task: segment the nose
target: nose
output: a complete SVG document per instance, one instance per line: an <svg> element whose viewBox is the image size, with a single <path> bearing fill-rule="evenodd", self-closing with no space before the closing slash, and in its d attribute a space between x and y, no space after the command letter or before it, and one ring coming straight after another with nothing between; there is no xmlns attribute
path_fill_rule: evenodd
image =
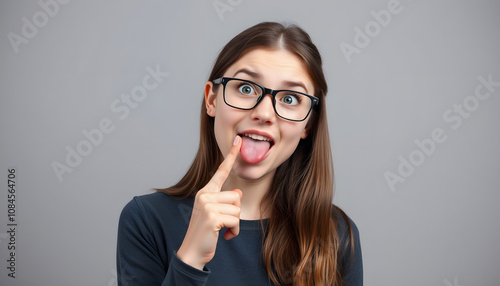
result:
<svg viewBox="0 0 500 286"><path fill-rule="evenodd" d="M272 124L276 121L276 117L273 105L273 99L271 95L270 94L266 94L254 109L250 110L252 111L251 116L252 120L260 121L260 122L268 124Z"/></svg>

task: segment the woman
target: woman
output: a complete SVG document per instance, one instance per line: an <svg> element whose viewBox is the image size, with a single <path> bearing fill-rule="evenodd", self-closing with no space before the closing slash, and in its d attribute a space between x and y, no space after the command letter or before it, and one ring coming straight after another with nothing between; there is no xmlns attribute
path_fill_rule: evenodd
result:
<svg viewBox="0 0 500 286"><path fill-rule="evenodd" d="M200 141L198 153L186 175L175 185L152 194L134 198L124 209L120 217L117 257L118 278L123 285L362 285L362 267L359 235L356 226L340 209L332 204L333 190L333 169L326 116L325 97L327 90L320 54L306 33L297 26L286 27L277 23L265 22L245 30L230 41L219 54L205 88L205 95L202 107Z"/></svg>

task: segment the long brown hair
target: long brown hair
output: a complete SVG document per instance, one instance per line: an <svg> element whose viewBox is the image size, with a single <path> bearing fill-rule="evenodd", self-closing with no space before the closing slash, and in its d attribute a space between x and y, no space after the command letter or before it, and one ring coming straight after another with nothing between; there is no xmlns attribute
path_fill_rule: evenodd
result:
<svg viewBox="0 0 500 286"><path fill-rule="evenodd" d="M265 269L273 283L277 285L342 285L342 276L340 264L349 239L342 247L337 229L338 219L347 220L350 242L352 246L352 231L349 221L343 212L332 204L334 181L333 167L326 114L325 101L327 90L327 84L323 73L321 56L307 33L297 26L291 25L286 27L281 24L272 22L264 22L247 29L232 39L221 51L210 75L209 80L222 77L225 71L245 53L256 48L285 49L297 55L303 60L314 85L315 96L319 98L319 103L310 115L307 138L301 140L296 150L276 171L270 190L263 199L261 211L270 212L263 243L263 256ZM215 138L214 127L214 118L208 115L203 101L201 111L200 142L198 152L191 166L184 177L175 186L158 190L179 198L193 196L208 183L223 159ZM344 217L337 217L336 213L340 213Z"/></svg>

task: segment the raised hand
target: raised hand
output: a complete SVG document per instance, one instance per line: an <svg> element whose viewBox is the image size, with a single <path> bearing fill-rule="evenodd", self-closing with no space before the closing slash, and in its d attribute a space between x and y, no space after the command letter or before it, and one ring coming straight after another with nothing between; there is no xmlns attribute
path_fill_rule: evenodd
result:
<svg viewBox="0 0 500 286"><path fill-rule="evenodd" d="M235 237L239 234L240 209L242 192L238 188L231 191L220 191L229 174L241 148L241 138L237 136L228 154L212 178L203 189L199 190L195 198L193 210L187 231L181 246L177 252L177 256L184 262L196 268L201 269L212 259L215 253L219 232L224 226L228 228L223 237L228 240Z"/></svg>

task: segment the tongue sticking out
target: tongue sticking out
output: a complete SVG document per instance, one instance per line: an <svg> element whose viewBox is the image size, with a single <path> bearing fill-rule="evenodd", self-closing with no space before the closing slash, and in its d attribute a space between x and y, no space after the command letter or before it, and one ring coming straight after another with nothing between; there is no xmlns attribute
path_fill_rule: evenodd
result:
<svg viewBox="0 0 500 286"><path fill-rule="evenodd" d="M242 146L240 152L242 157L245 161L249 163L254 164L258 163L264 159L271 145L269 141L265 141L255 140L245 136L242 136Z"/></svg>

